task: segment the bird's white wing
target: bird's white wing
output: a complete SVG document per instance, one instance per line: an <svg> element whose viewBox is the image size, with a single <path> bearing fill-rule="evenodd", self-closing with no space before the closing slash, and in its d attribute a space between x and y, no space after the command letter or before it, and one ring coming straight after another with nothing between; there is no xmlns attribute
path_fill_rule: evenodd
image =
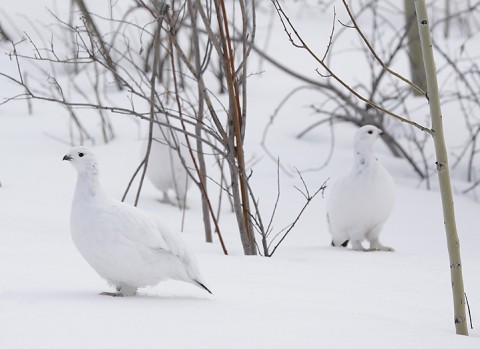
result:
<svg viewBox="0 0 480 349"><path fill-rule="evenodd" d="M122 238L130 240L138 245L161 252L162 250L170 253L175 256L182 262L191 278L195 280L201 280L201 277L196 259L180 236L166 228L157 218L147 214L132 206L115 200L111 200L108 205L109 206L108 213L109 217L104 217L104 221L111 222L112 226L108 228L123 237Z"/></svg>
<svg viewBox="0 0 480 349"><path fill-rule="evenodd" d="M168 229L157 219L156 222L158 228L171 253L177 256L185 266L188 272L193 279L194 279L200 282L201 278L197 262L194 254L190 250L188 246L179 235L178 233L173 232Z"/></svg>
<svg viewBox="0 0 480 349"><path fill-rule="evenodd" d="M190 251L188 247L179 234L171 231L161 223L161 221L156 217L151 216L132 206L119 202L114 206L115 218L117 222L118 229L128 238L135 241L140 244L156 249L162 249L167 251L178 257L189 269L191 268L194 274L198 274L198 270L197 263L194 256Z"/></svg>
<svg viewBox="0 0 480 349"><path fill-rule="evenodd" d="M112 200L109 204L105 214L107 214L111 217L105 217L105 221L111 222L112 226L111 229L117 233L122 235L122 237L132 241L144 247L155 249L161 249L172 252L169 246L161 233L157 227L156 221L148 215L137 208L121 202L117 202Z"/></svg>

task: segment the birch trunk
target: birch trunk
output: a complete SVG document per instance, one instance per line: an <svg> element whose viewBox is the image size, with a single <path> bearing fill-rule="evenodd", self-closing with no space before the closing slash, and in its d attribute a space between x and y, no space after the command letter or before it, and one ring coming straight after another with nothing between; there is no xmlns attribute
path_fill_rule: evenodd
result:
<svg viewBox="0 0 480 349"><path fill-rule="evenodd" d="M407 30L408 48L411 81L426 91L427 86L423 59L422 54L421 44L419 40L419 32L415 17L415 6L413 0L404 0L405 21ZM421 94L415 89L411 89L416 96Z"/></svg>
<svg viewBox="0 0 480 349"><path fill-rule="evenodd" d="M468 335L468 330L466 320L465 299L459 239L456 228L453 197L451 187L447 154L443 130L442 116L438 91L438 85L428 18L425 2L425 0L415 0L415 6L417 14L417 18L427 81L427 95L429 102L433 135L437 161L436 163L440 187L445 227L450 261L450 267L454 309L454 321L457 334Z"/></svg>

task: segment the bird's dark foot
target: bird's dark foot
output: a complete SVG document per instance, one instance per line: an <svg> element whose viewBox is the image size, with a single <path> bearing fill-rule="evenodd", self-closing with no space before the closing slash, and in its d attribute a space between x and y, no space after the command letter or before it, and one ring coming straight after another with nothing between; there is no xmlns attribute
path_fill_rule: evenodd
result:
<svg viewBox="0 0 480 349"><path fill-rule="evenodd" d="M349 240L346 240L346 241L339 245L339 247L346 247L348 246ZM337 244L336 246L334 242L332 239L331 246L336 247L337 247Z"/></svg>
<svg viewBox="0 0 480 349"><path fill-rule="evenodd" d="M124 297L122 296L124 295L119 292L102 292L98 294L100 295L116 297Z"/></svg>

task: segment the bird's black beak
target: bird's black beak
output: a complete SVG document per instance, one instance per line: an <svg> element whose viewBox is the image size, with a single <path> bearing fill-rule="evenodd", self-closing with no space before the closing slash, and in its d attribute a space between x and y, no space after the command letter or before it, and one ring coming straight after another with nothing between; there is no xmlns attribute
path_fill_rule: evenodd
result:
<svg viewBox="0 0 480 349"><path fill-rule="evenodd" d="M71 161L73 158L69 155L65 155L63 158L64 161Z"/></svg>

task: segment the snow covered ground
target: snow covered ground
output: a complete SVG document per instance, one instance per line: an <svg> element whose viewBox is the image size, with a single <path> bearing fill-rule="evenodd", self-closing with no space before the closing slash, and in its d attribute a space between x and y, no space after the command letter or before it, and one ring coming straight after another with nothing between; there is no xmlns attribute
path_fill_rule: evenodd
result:
<svg viewBox="0 0 480 349"><path fill-rule="evenodd" d="M382 234L382 242L397 249L394 253L363 253L331 248L325 218L325 198L317 197L289 237L272 258L243 256L233 214L226 212L221 216L221 226L230 255L224 256L217 241L213 244L203 243L200 199L197 193L191 192L183 236L197 254L202 272L214 294L209 295L190 285L173 281L140 291L137 297L117 298L98 296L99 292L111 290L74 249L69 232L69 215L76 174L69 164L60 161L70 147L56 139L69 139L65 110L46 103L34 103L34 114L28 116L26 102L14 102L0 107L0 300L0 348L344 348L478 348L480 344L478 321L480 310L480 236L478 232L479 203L460 195L455 196L458 228L461 240L465 285L474 321L470 337L455 336L449 270L439 192L424 190L404 163L391 157L384 145L379 143L374 148L399 185L396 207ZM250 79L248 157L260 159L254 168L253 184L266 215L271 211L276 194L276 166L265 155L259 145L263 129L278 101L295 84L273 68L265 65L263 73ZM287 165L304 169L321 166L329 149L329 130L318 130L299 142L293 135L312 121L304 107L309 100L298 100L282 112L269 136L269 144ZM109 192L120 198L138 162L141 130L135 120L115 115L114 124L118 137L110 144L97 144L94 149L100 161L103 184ZM312 192L326 180L345 173L350 168L352 126L340 126L337 133L337 146L329 165L320 171L304 172L304 178ZM275 226L277 230L290 223L303 203L301 195L292 187L301 185L299 179L281 173L282 192ZM147 182L140 207L162 217L170 228L180 230L182 214L177 208L157 203L158 192ZM15 69L2 54L0 69ZM9 95L9 85L2 81L0 98ZM12 7L18 9L38 2L24 0ZM274 41L271 50L289 45Z"/></svg>

